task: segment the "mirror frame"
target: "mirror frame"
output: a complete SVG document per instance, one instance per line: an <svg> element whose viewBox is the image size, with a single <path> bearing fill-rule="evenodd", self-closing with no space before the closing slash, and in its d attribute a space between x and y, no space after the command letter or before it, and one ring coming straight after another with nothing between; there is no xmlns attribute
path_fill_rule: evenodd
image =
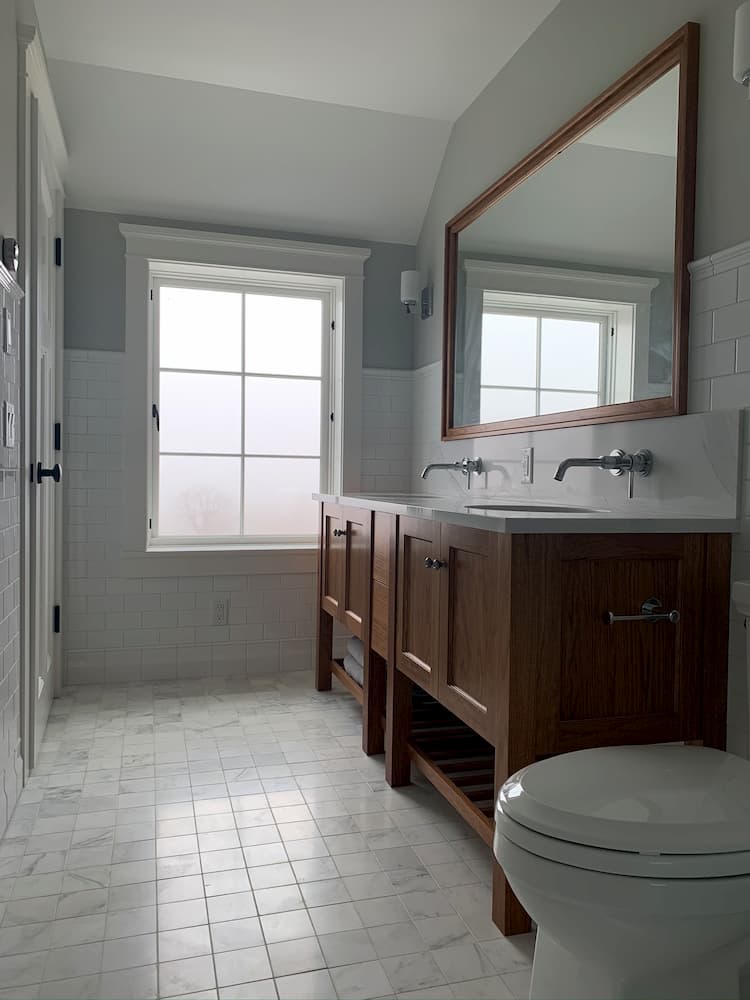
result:
<svg viewBox="0 0 750 1000"><path fill-rule="evenodd" d="M445 231L442 401L442 440L473 438L536 430L678 415L686 413L688 380L688 336L690 312L690 283L688 265L693 255L700 26L694 22L688 22L503 175L448 222ZM674 260L673 343L672 394L667 396L542 415L454 427L455 345L458 248L459 234L486 211L593 127L636 96L675 66L680 70L679 89Z"/></svg>

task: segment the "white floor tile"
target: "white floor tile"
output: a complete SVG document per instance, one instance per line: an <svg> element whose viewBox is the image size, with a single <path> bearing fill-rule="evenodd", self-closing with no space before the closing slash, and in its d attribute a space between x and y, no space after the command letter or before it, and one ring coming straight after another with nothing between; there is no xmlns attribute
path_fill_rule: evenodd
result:
<svg viewBox="0 0 750 1000"><path fill-rule="evenodd" d="M365 758L360 749L361 716L358 707L342 692L316 693L307 673L268 677L154 682L146 685L73 688L54 702L38 764L0 846L0 999L150 1000L157 997L202 1000L372 1000L398 998L527 997L534 935L505 940L490 921L491 852L425 782L391 790L384 781L382 758Z"/></svg>

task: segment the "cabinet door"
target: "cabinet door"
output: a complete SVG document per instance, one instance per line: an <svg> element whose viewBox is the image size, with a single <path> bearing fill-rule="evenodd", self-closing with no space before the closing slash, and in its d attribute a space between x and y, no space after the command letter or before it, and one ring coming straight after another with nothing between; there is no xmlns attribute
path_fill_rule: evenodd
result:
<svg viewBox="0 0 750 1000"><path fill-rule="evenodd" d="M494 744L497 733L497 716L496 709L502 666L507 662L508 634L506 626L509 602L509 558L501 565L500 547L503 540L497 533L443 524L441 528L441 561L445 564L437 575L440 579L440 608L441 636L437 696L440 701L473 729ZM502 579L503 568L507 579Z"/></svg>
<svg viewBox="0 0 750 1000"><path fill-rule="evenodd" d="M366 641L366 622L369 617L369 603L371 572L371 535L372 511L345 507L340 509L342 530L346 533L343 537L345 551L343 591L339 617L343 625L356 637Z"/></svg>
<svg viewBox="0 0 750 1000"><path fill-rule="evenodd" d="M340 618L340 610L343 600L345 561L346 552L342 513L336 505L324 504L322 514L320 564L321 608L336 618Z"/></svg>
<svg viewBox="0 0 750 1000"><path fill-rule="evenodd" d="M439 558L439 525L432 521L401 517L399 523L397 609L397 641L396 664L401 671L430 693L435 691L440 634L439 623L439 599L440 571L426 567L425 561Z"/></svg>
<svg viewBox="0 0 750 1000"><path fill-rule="evenodd" d="M543 689L545 697L534 701L537 754L562 752L588 746L701 739L702 683L707 661L702 632L712 626L702 617L706 596L705 540L697 535L561 536L518 537L514 555L514 624L513 669L519 668L518 684L527 682L530 696ZM623 620L610 625L605 618L609 611L619 616L638 615L644 602L651 598L661 600L664 611L680 611L679 623ZM713 635L714 644L722 651L725 639L720 628Z"/></svg>

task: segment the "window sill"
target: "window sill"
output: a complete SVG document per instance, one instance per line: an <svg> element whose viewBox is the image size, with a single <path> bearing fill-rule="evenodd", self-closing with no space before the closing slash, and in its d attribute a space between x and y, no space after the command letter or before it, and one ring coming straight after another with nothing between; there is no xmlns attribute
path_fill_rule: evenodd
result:
<svg viewBox="0 0 750 1000"><path fill-rule="evenodd" d="M176 544L152 544L147 546L145 550L146 555L153 553L161 555L168 554L212 555L216 553L244 553L253 552L294 554L318 550L318 541L312 541L308 543L287 543L279 542L257 543L235 543L204 545Z"/></svg>

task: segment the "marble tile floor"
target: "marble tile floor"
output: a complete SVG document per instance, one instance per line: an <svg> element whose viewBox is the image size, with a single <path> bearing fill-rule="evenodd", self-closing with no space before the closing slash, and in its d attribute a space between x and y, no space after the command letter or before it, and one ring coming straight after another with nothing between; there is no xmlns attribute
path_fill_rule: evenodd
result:
<svg viewBox="0 0 750 1000"><path fill-rule="evenodd" d="M384 781L382 757L368 759L360 749L360 709L344 692L316 693L309 672L270 677L70 688L54 704L36 768L0 846L0 998L213 998L217 1000L416 998L519 998L528 995L533 937L503 939L490 920L490 852L430 786L420 783L393 790Z"/></svg>

